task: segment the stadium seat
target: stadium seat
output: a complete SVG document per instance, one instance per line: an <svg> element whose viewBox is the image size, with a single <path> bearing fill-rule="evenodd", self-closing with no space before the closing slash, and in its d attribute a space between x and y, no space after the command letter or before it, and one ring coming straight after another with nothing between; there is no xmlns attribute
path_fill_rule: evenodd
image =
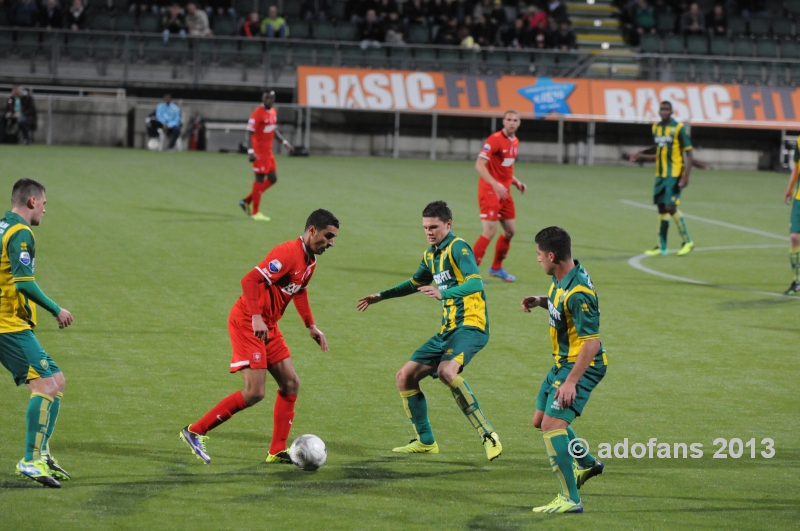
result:
<svg viewBox="0 0 800 531"><path fill-rule="evenodd" d="M151 13L139 13L138 24L139 31L146 33L154 33L158 31L160 21L158 15ZM216 30L216 24L214 25L215 33L220 34Z"/></svg>
<svg viewBox="0 0 800 531"><path fill-rule="evenodd" d="M715 67L713 62L708 60L695 60L693 63L693 68L694 72L692 78L693 81L711 82L715 80Z"/></svg>
<svg viewBox="0 0 800 531"><path fill-rule="evenodd" d="M790 59L800 59L800 42L793 40L782 42L780 49L780 54L781 58Z"/></svg>
<svg viewBox="0 0 800 531"><path fill-rule="evenodd" d="M300 42L295 42L292 46L292 62L296 65L309 65L314 64L315 48L319 48L319 45L315 45L309 42L308 43Z"/></svg>
<svg viewBox="0 0 800 531"><path fill-rule="evenodd" d="M742 82L746 84L751 84L759 85L764 83L764 76L763 67L760 62L745 62L741 64L742 70Z"/></svg>
<svg viewBox="0 0 800 531"><path fill-rule="evenodd" d="M739 64L733 61L723 61L718 64L719 75L717 80L722 83L733 84L737 83L739 79Z"/></svg>
<svg viewBox="0 0 800 531"><path fill-rule="evenodd" d="M334 40L334 27L332 22L328 21L316 21L313 23L312 32L313 38L317 40Z"/></svg>
<svg viewBox="0 0 800 531"><path fill-rule="evenodd" d="M364 64L371 67L378 68L385 68L387 65L387 50L384 46L379 48L369 48L364 51Z"/></svg>
<svg viewBox="0 0 800 531"><path fill-rule="evenodd" d="M337 21L341 22L345 20L345 13L347 5L347 1L337 0L332 1L332 17Z"/></svg>
<svg viewBox="0 0 800 531"><path fill-rule="evenodd" d="M269 62L272 67L282 67L289 63L289 48L287 43L272 39L268 41L267 55Z"/></svg>
<svg viewBox="0 0 800 531"><path fill-rule="evenodd" d="M749 28L750 34L757 36L761 36L769 34L771 29L771 20L767 18L751 17L749 24Z"/></svg>
<svg viewBox="0 0 800 531"><path fill-rule="evenodd" d="M136 15L132 13L121 13L116 16L114 24L114 28L116 31L127 32L132 32L136 30Z"/></svg>
<svg viewBox="0 0 800 531"><path fill-rule="evenodd" d="M61 33L45 32L42 36L41 52L46 57L52 57L54 48L56 45L61 50L65 49L66 33Z"/></svg>
<svg viewBox="0 0 800 531"><path fill-rule="evenodd" d="M438 50L438 65L443 70L454 71L458 69L461 58L460 50L456 49L443 49Z"/></svg>
<svg viewBox="0 0 800 531"><path fill-rule="evenodd" d="M35 56L39 49L40 43L40 32L36 31L18 31L17 33L16 44L17 50L21 57L28 58Z"/></svg>
<svg viewBox="0 0 800 531"><path fill-rule="evenodd" d="M563 72L566 69L572 68L578 64L580 57L577 53L565 52L561 52L557 58L559 70Z"/></svg>
<svg viewBox="0 0 800 531"><path fill-rule="evenodd" d="M687 46L687 51L689 54L706 55L708 54L708 41L705 35L691 35L686 38Z"/></svg>
<svg viewBox="0 0 800 531"><path fill-rule="evenodd" d="M796 20L800 14L800 0L788 0L786 4L786 8L789 14L793 16Z"/></svg>
<svg viewBox="0 0 800 531"><path fill-rule="evenodd" d="M70 58L75 61L81 61L89 56L91 45L90 35L82 32L78 33L70 33L67 38L67 51Z"/></svg>
<svg viewBox="0 0 800 531"><path fill-rule="evenodd" d="M362 54L363 50L357 45L347 45L349 46L344 46L340 49L341 59L341 64L344 66L361 66L362 62Z"/></svg>
<svg viewBox="0 0 800 531"><path fill-rule="evenodd" d="M158 36L154 36L152 37L144 37L142 40L143 45L142 54L143 59L148 63L154 64L162 62L166 56L166 48L162 37Z"/></svg>
<svg viewBox="0 0 800 531"><path fill-rule="evenodd" d="M328 45L319 45L315 47L315 64L325 66L334 66L335 63L336 51L335 47Z"/></svg>
<svg viewBox="0 0 800 531"><path fill-rule="evenodd" d="M110 2L106 4L109 8L115 12L120 13L124 12L128 10L129 0L110 0Z"/></svg>
<svg viewBox="0 0 800 531"><path fill-rule="evenodd" d="M415 59L414 61L416 70L436 70L436 49L432 48L424 48L420 47L415 49Z"/></svg>
<svg viewBox="0 0 800 531"><path fill-rule="evenodd" d="M534 71L536 76L548 76L553 75L557 72L556 55L552 53L540 53L538 54L534 54Z"/></svg>
<svg viewBox="0 0 800 531"><path fill-rule="evenodd" d="M257 0L258 8L257 12L258 12L261 19L265 18L268 14L270 7L275 6L280 8L278 0ZM287 1L286 4L299 3L297 2L291 2ZM288 17L283 13L279 13L279 15L283 14L284 19Z"/></svg>
<svg viewBox="0 0 800 531"><path fill-rule="evenodd" d="M0 27L9 26L10 26L10 23L8 18L8 14L5 9L0 9Z"/></svg>
<svg viewBox="0 0 800 531"><path fill-rule="evenodd" d="M389 49L389 56L388 63L391 68L404 69L410 68L412 53L410 49L404 46L391 46Z"/></svg>
<svg viewBox="0 0 800 531"><path fill-rule="evenodd" d="M245 17L254 11L258 11L255 0L233 0L232 6L238 16Z"/></svg>
<svg viewBox="0 0 800 531"><path fill-rule="evenodd" d="M507 66L507 54L503 51L486 51L484 61L482 68L483 72L487 74L496 75L502 74L505 70Z"/></svg>
<svg viewBox="0 0 800 531"><path fill-rule="evenodd" d="M249 39L241 42L241 48L240 59L243 64L250 67L255 67L263 65L264 55L263 41L259 40Z"/></svg>
<svg viewBox="0 0 800 531"><path fill-rule="evenodd" d="M531 75L531 54L527 52L515 52L513 51L508 53L508 71L513 75Z"/></svg>
<svg viewBox="0 0 800 531"><path fill-rule="evenodd" d="M671 54L680 54L684 53L684 39L683 35L666 35L664 38L664 53Z"/></svg>
<svg viewBox="0 0 800 531"><path fill-rule="evenodd" d="M736 37L742 35L747 34L747 23L743 18L739 17L730 17L728 20L728 31L731 36Z"/></svg>
<svg viewBox="0 0 800 531"><path fill-rule="evenodd" d="M218 39L215 46L216 50L215 57L217 63L221 65L228 65L236 62L239 51L239 39L229 38Z"/></svg>
<svg viewBox="0 0 800 531"><path fill-rule="evenodd" d="M789 67L789 76L790 82L793 86L797 86L800 82L800 64L790 64Z"/></svg>
<svg viewBox="0 0 800 531"><path fill-rule="evenodd" d="M790 19L786 18L780 18L773 21L773 32L776 37L783 39L790 38L795 35L794 23Z"/></svg>
<svg viewBox="0 0 800 531"><path fill-rule="evenodd" d="M710 53L713 55L730 55L730 44L727 38L718 36L710 38Z"/></svg>
<svg viewBox="0 0 800 531"><path fill-rule="evenodd" d="M776 58L778 50L777 42L772 39L762 39L757 42L757 56L765 58Z"/></svg>
<svg viewBox="0 0 800 531"><path fill-rule="evenodd" d="M358 34L358 27L355 23L341 21L337 23L336 30L336 39L343 41L353 41L357 40Z"/></svg>
<svg viewBox="0 0 800 531"><path fill-rule="evenodd" d="M0 29L0 56L4 56L10 54L12 50L14 45L13 38L13 32L8 29Z"/></svg>
<svg viewBox="0 0 800 531"><path fill-rule="evenodd" d="M308 22L295 20L295 21L288 21L289 38L306 39L310 38L310 27Z"/></svg>
<svg viewBox="0 0 800 531"><path fill-rule="evenodd" d="M784 15L784 11L783 7L784 1L782 0L766 0L766 8L768 12L772 15L776 22Z"/></svg>
<svg viewBox="0 0 800 531"><path fill-rule="evenodd" d="M661 53L661 39L658 35L650 34L645 34L641 36L640 45L640 51L643 53Z"/></svg>
<svg viewBox="0 0 800 531"><path fill-rule="evenodd" d="M676 15L672 13L663 13L658 16L657 21L657 29L659 33L664 34L669 34L674 32L676 27L677 19Z"/></svg>
<svg viewBox="0 0 800 531"><path fill-rule="evenodd" d="M425 44L429 43L430 36L428 27L419 25L410 25L408 33L409 33L408 37L407 42L411 44Z"/></svg>
<svg viewBox="0 0 800 531"><path fill-rule="evenodd" d="M673 76L675 81L682 82L692 81L692 62L688 59L674 59L671 61Z"/></svg>
<svg viewBox="0 0 800 531"><path fill-rule="evenodd" d="M95 59L107 61L112 59L118 57L117 46L117 42L115 37L108 35L98 35L93 37L93 55Z"/></svg>
<svg viewBox="0 0 800 531"><path fill-rule="evenodd" d="M752 57L754 54L754 42L752 38L746 37L741 37L734 40L733 45L733 55L741 57Z"/></svg>
<svg viewBox="0 0 800 531"><path fill-rule="evenodd" d="M302 2L295 0L284 0L283 5L283 15L287 20L296 19L300 19L300 11L302 6Z"/></svg>
<svg viewBox="0 0 800 531"><path fill-rule="evenodd" d="M192 43L193 55L200 65L206 66L214 61L214 41L215 40L201 37L193 38Z"/></svg>
<svg viewBox="0 0 800 531"><path fill-rule="evenodd" d="M222 36L236 36L238 33L238 29L234 20L230 17L226 15L222 15L214 18L212 27L215 35ZM141 16L140 19L140 30L145 31L141 26Z"/></svg>
<svg viewBox="0 0 800 531"><path fill-rule="evenodd" d="M113 21L111 15L107 13L102 12L94 14L90 19L88 23L89 29L97 31L111 31L113 28Z"/></svg>

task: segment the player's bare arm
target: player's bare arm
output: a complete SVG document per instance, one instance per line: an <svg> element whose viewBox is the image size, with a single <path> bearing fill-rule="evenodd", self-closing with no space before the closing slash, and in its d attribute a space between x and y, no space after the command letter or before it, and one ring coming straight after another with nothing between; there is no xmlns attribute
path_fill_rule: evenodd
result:
<svg viewBox="0 0 800 531"><path fill-rule="evenodd" d="M360 312L364 312L371 304L376 304L382 300L380 293L375 293L362 298L358 299L357 304L357 310Z"/></svg>
<svg viewBox="0 0 800 531"><path fill-rule="evenodd" d="M693 164L694 159L692 150L688 150L684 152L685 160L685 168L684 173L678 183L679 188L683 189L688 186L689 182L689 178Z"/></svg>
<svg viewBox="0 0 800 531"><path fill-rule="evenodd" d="M654 162L656 159L655 151L657 146L653 145L630 156L630 162Z"/></svg>
<svg viewBox="0 0 800 531"><path fill-rule="evenodd" d="M488 169L488 160L482 156L478 156L475 167L481 178L491 185L495 192L501 200L507 199L508 197L509 191L492 176Z"/></svg>
<svg viewBox="0 0 800 531"><path fill-rule="evenodd" d="M258 158L253 148L252 149L253 143L252 139L253 131L248 131L248 142L250 146L248 150L248 157L250 162L255 162Z"/></svg>
<svg viewBox="0 0 800 531"><path fill-rule="evenodd" d="M524 194L527 189L527 185L514 176L512 179L512 182L517 189L523 194Z"/></svg>
<svg viewBox="0 0 800 531"><path fill-rule="evenodd" d="M313 339L318 343L320 347L323 352L328 352L329 350L328 344L325 335L315 325L311 325L308 329L311 337Z"/></svg>
<svg viewBox="0 0 800 531"><path fill-rule="evenodd" d="M600 338L594 338L585 341L581 347L576 361L568 376L555 393L555 397L559 402L562 407L567 408L571 406L575 400L577 383L583 375L593 359L600 349Z"/></svg>
<svg viewBox="0 0 800 531"><path fill-rule="evenodd" d="M290 154L294 152L294 148L280 133L276 128L274 132L276 137L280 140L283 146L288 150Z"/></svg>
<svg viewBox="0 0 800 531"><path fill-rule="evenodd" d="M546 296L529 296L523 298L521 302L521 307L524 312L530 313L531 309L538 307L547 308L547 300L548 300Z"/></svg>
<svg viewBox="0 0 800 531"><path fill-rule="evenodd" d="M784 196L784 201L787 205L791 204L794 193L794 189L798 179L798 175L800 172L800 165L795 165L791 176L786 190Z"/></svg>
<svg viewBox="0 0 800 531"><path fill-rule="evenodd" d="M439 289L434 286L428 285L426 286L422 286L418 288L418 292L419 291L437 300L442 300L442 295Z"/></svg>

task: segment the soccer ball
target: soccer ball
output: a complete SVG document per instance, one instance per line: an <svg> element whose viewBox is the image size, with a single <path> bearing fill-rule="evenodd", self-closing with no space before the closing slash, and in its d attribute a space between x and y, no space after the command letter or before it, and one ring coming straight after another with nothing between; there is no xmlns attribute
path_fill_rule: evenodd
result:
<svg viewBox="0 0 800 531"><path fill-rule="evenodd" d="M292 460L297 467L305 471L313 471L318 469L325 463L327 456L327 451L325 443L317 436L310 434L306 434L295 439L290 448L289 453Z"/></svg>
<svg viewBox="0 0 800 531"><path fill-rule="evenodd" d="M153 151L157 151L160 147L160 140L157 138L150 138L147 143L147 146L149 150Z"/></svg>

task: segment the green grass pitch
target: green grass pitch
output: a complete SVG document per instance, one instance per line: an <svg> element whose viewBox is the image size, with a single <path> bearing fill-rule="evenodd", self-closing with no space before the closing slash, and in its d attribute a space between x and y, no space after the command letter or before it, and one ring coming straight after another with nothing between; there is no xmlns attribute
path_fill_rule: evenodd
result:
<svg viewBox="0 0 800 531"><path fill-rule="evenodd" d="M488 463L477 436L441 382L423 381L440 455L401 457L388 451L412 438L393 376L417 346L438 330L440 308L423 295L388 301L357 314L355 299L401 282L415 270L425 245L420 212L429 200L447 199L455 213L454 231L472 244L478 236L477 178L471 162L279 157L279 183L263 196L270 223L249 222L235 203L248 192L253 177L244 156L203 153L159 153L114 149L1 146L0 188L8 198L13 182L24 175L42 180L48 188L47 214L37 233L37 279L46 294L74 313L76 323L64 332L45 314L36 335L65 372L67 388L52 448L73 479L60 490L45 490L12 474L22 452L27 393L0 370L0 529L129 530L170 529L369 529L392 530L433 529L784 530L796 527L800 514L800 428L797 385L800 378L799 300L775 296L791 283L787 249L789 209L781 203L785 175L695 170L682 207L686 214L757 230L764 235L690 218L686 221L698 249L687 257L650 257L640 263L654 272L715 284L696 286L632 268L628 261L656 242L656 213L621 201L650 204L653 169L517 165L517 176L530 186L524 197L515 193L519 227L506 265L519 279L514 285L485 279L493 338L464 373L505 445L501 459ZM329 461L317 474L263 463L270 434L274 384L268 385L268 398L211 433L212 464L204 467L178 439L178 431L241 385L239 375L228 375L227 314L240 292L240 279L274 245L300 235L310 210L327 207L342 220L336 246L321 257L310 291L312 310L332 349L322 354L291 307L281 325L302 383L292 436L313 432L327 441ZM549 502L558 491L539 433L529 425L540 383L551 364L547 312L521 313L518 302L524 295L544 293L550 282L536 262L534 234L551 223L565 227L573 236L575 256L585 265L598 289L602 314L601 335L611 361L608 374L573 427L596 449L599 442L703 443L701 459L606 458L606 471L581 489L586 513L562 517L531 514L531 507ZM713 459L715 438L757 439L757 457ZM775 457L760 457L766 437L774 439ZM679 236L672 225L669 247L677 249Z"/></svg>

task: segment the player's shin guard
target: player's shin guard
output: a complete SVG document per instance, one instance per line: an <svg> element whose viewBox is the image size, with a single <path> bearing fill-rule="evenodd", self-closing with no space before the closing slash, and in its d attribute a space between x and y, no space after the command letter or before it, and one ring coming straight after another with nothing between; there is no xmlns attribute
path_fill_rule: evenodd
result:
<svg viewBox="0 0 800 531"><path fill-rule="evenodd" d="M53 399L46 395L36 392L31 394L27 410L26 418L27 420L26 443L24 458L25 461L37 460L41 459L41 454L43 446L46 441L46 436Z"/></svg>
<svg viewBox="0 0 800 531"><path fill-rule="evenodd" d="M685 220L680 210L676 210L676 212L671 216L682 238L684 244L691 242L691 239L689 235Z"/></svg>
<svg viewBox="0 0 800 531"><path fill-rule="evenodd" d="M273 430L269 453L275 455L287 449L287 444L295 412L295 403L297 399L297 395L287 394L278 389L273 414Z"/></svg>
<svg viewBox="0 0 800 531"><path fill-rule="evenodd" d="M790 261L792 269L795 275L795 282L800 282L800 247L790 248Z"/></svg>
<svg viewBox="0 0 800 531"><path fill-rule="evenodd" d="M491 240L481 235L476 242L473 249L474 254L477 265L480 265L485 254L489 244Z"/></svg>
<svg viewBox="0 0 800 531"><path fill-rule="evenodd" d="M273 185L269 180L266 179L262 182L254 181L251 194L252 200L252 214L255 214L259 212L260 203L262 194Z"/></svg>
<svg viewBox="0 0 800 531"><path fill-rule="evenodd" d="M569 438L567 430L561 429L546 431L543 435L545 446L551 465L552 469L559 481L561 488L562 495L569 498L575 503L579 503L580 499L573 467L573 459L568 450Z"/></svg>
<svg viewBox="0 0 800 531"><path fill-rule="evenodd" d="M424 394L418 389L399 392L403 401L404 408L416 431L419 441L424 444L429 445L433 444L435 440L428 417L427 406L427 402Z"/></svg>
<svg viewBox="0 0 800 531"><path fill-rule="evenodd" d="M589 468L593 466L595 459L592 455L589 454L587 449L579 442L573 444L573 453L577 455L583 455L583 457L576 457L575 460L580 468ZM576 435L571 426L568 426L566 430L568 435L569 443L576 439Z"/></svg>
<svg viewBox="0 0 800 531"><path fill-rule="evenodd" d="M505 234L501 234L498 239L495 248L495 253L492 268L496 270L502 268L502 263L506 257L508 252L510 248L511 239L506 237Z"/></svg>
<svg viewBox="0 0 800 531"><path fill-rule="evenodd" d="M449 385L452 393L458 405L467 418L478 431L480 436L493 433L494 429L485 417L472 390L465 380L459 374Z"/></svg>
<svg viewBox="0 0 800 531"><path fill-rule="evenodd" d="M659 214L659 230L658 235L659 241L659 245L661 249L667 249L667 239L669 224L670 215L665 213L666 214Z"/></svg>
<svg viewBox="0 0 800 531"><path fill-rule="evenodd" d="M42 447L41 452L48 455L50 454L50 440L54 431L57 419L59 413L61 400L63 396L62 392L58 392L51 405L50 409L49 420L45 437Z"/></svg>
<svg viewBox="0 0 800 531"><path fill-rule="evenodd" d="M232 417L236 413L246 408L247 406L240 390L228 396L221 401L204 416L198 421L189 426L189 430L193 433L200 435L206 435L207 432L215 428Z"/></svg>

